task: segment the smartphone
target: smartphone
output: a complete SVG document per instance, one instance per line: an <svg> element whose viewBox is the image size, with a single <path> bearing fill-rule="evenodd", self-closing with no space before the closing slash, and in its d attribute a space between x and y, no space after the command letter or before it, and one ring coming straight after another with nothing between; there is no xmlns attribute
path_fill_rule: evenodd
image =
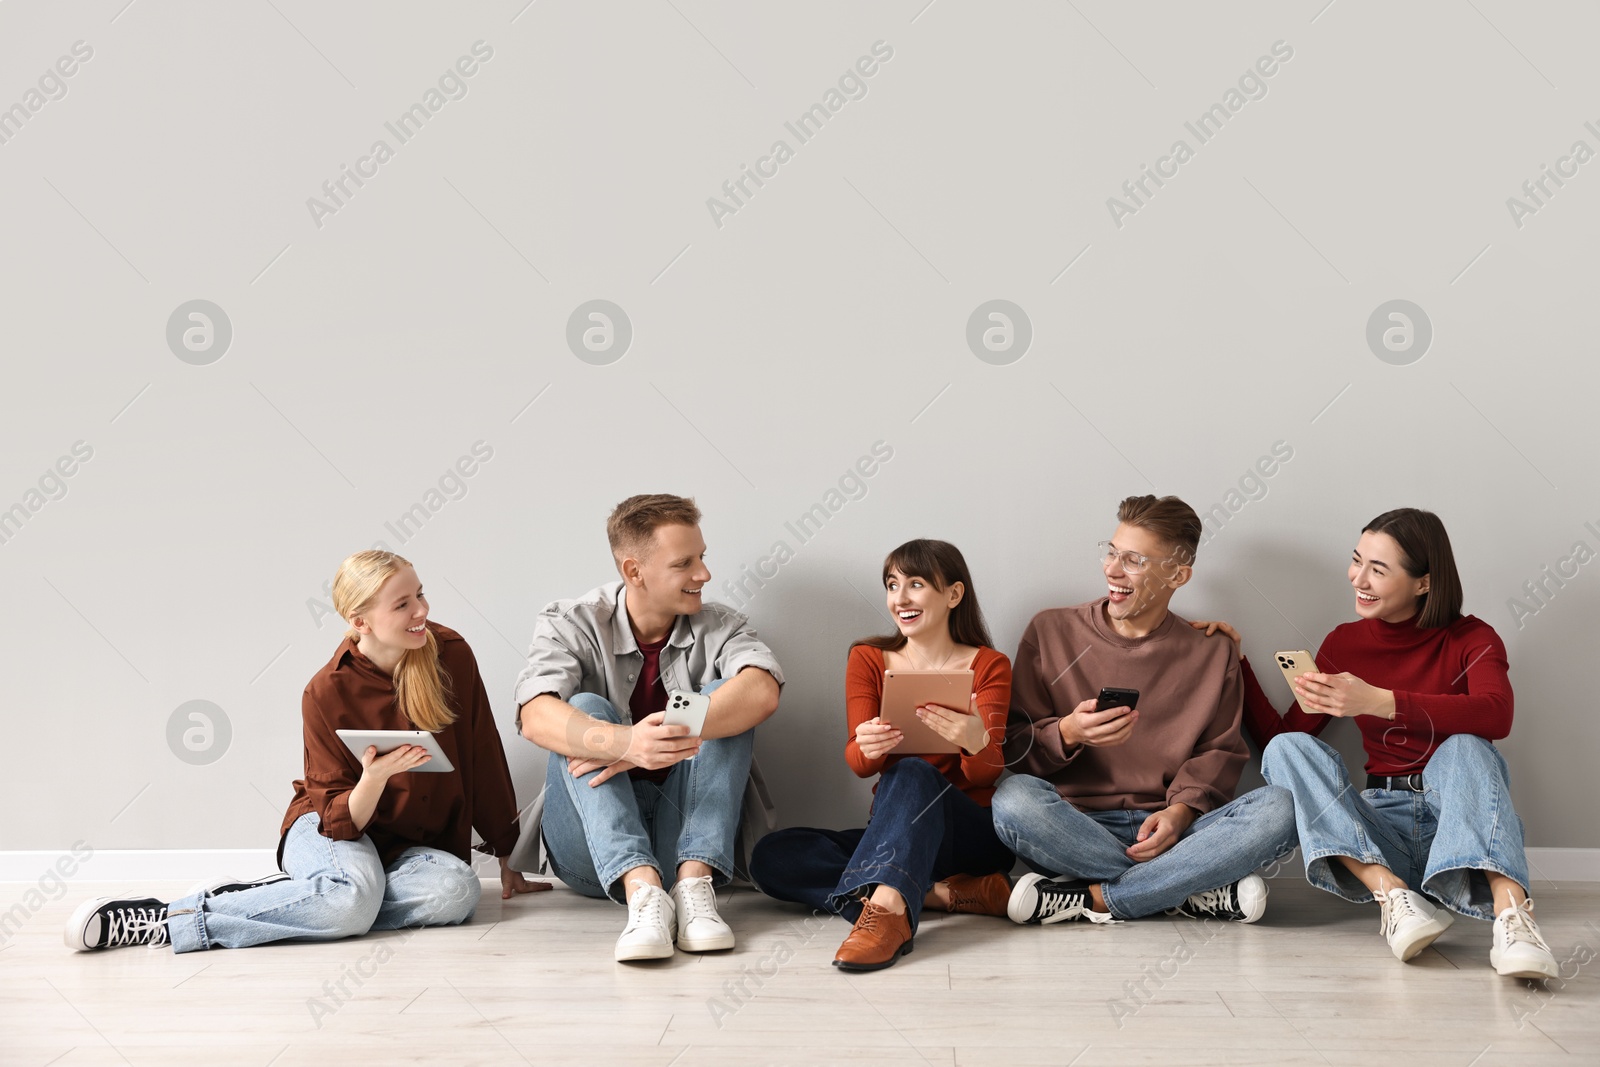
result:
<svg viewBox="0 0 1600 1067"><path fill-rule="evenodd" d="M1102 687L1097 700L1096 711L1102 711L1118 707L1125 707L1131 710L1137 707L1139 691L1135 689L1108 687Z"/></svg>
<svg viewBox="0 0 1600 1067"><path fill-rule="evenodd" d="M697 737L701 735L709 708L709 696L677 689L670 691L664 719L665 725L681 725L689 727L690 732L689 736Z"/></svg>
<svg viewBox="0 0 1600 1067"><path fill-rule="evenodd" d="M1276 651L1275 658L1286 681L1290 686L1292 694L1294 691L1293 681L1301 675L1318 670L1314 658L1310 652L1305 650Z"/></svg>

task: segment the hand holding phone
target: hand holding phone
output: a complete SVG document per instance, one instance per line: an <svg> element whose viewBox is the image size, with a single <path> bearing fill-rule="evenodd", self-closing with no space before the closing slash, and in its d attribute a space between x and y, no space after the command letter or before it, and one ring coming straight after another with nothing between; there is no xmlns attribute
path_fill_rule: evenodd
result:
<svg viewBox="0 0 1600 1067"><path fill-rule="evenodd" d="M1138 719L1138 713L1135 709L1138 697L1137 690L1111 688L1103 688L1099 697L1083 701L1075 707L1072 713L1059 719L1063 743L1067 746L1088 745L1092 747L1111 747L1123 744L1129 738Z"/></svg>
<svg viewBox="0 0 1600 1067"><path fill-rule="evenodd" d="M689 736L697 738L702 734L709 707L710 699L708 695L675 689L670 692L667 706L665 710L664 724L687 726L689 730Z"/></svg>
<svg viewBox="0 0 1600 1067"><path fill-rule="evenodd" d="M1133 689L1110 687L1102 687L1096 702L1096 711L1103 711L1124 708L1130 711L1136 709L1139 697L1139 690Z"/></svg>
<svg viewBox="0 0 1600 1067"><path fill-rule="evenodd" d="M1298 692L1295 686L1296 680L1303 675L1319 671L1311 652L1304 650L1287 650L1274 653L1275 659L1292 694L1298 699Z"/></svg>

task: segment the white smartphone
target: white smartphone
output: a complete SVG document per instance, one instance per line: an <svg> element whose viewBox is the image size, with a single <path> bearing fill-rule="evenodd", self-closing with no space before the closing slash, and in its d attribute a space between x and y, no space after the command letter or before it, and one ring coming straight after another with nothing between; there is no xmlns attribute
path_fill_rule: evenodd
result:
<svg viewBox="0 0 1600 1067"><path fill-rule="evenodd" d="M385 755L404 745L417 745L427 750L432 759L412 769L412 773L441 773L455 771L453 765L443 751L435 735L422 730L369 730L341 729L335 732L359 762L368 746L376 747L379 755Z"/></svg>
<svg viewBox="0 0 1600 1067"><path fill-rule="evenodd" d="M681 725L689 727L691 737L699 737L702 733L710 702L709 696L677 689L670 691L665 714L664 723L668 725Z"/></svg>

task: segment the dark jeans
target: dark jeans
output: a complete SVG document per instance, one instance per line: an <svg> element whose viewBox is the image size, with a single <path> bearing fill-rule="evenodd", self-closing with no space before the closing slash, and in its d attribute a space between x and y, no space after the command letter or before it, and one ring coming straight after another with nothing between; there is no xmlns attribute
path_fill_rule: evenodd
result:
<svg viewBox="0 0 1600 1067"><path fill-rule="evenodd" d="M973 802L924 759L906 756L881 773L869 824L865 828L839 831L805 827L781 830L760 839L751 856L751 880L769 896L836 913L854 922L862 911L859 898L881 883L896 890L905 898L909 922L915 932L926 893L935 883L957 873L981 875L1011 870L1015 857L995 834L990 809Z"/></svg>

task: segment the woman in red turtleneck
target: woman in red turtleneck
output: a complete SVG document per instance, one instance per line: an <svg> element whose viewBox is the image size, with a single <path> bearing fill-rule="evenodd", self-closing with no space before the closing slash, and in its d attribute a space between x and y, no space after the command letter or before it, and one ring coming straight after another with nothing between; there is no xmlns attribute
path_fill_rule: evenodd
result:
<svg viewBox="0 0 1600 1067"><path fill-rule="evenodd" d="M1325 638L1315 660L1320 671L1301 675L1293 685L1297 702L1280 718L1242 656L1246 727L1263 748L1262 773L1267 780L1294 793L1300 842L1309 882L1352 901L1381 903L1381 931L1402 962L1421 952L1453 922L1452 912L1495 922L1490 962L1502 976L1555 978L1557 966L1533 919L1520 819L1512 807L1507 766L1492 742L1510 734L1513 703L1504 644L1487 622L1461 614L1462 590L1447 533L1434 513L1408 508L1383 513L1365 526L1348 568L1359 620L1340 625ZM1355 719L1367 757L1365 788L1357 791L1339 753L1315 737L1334 716ZM1225 622L1195 622L1198 627L1240 638Z"/></svg>

